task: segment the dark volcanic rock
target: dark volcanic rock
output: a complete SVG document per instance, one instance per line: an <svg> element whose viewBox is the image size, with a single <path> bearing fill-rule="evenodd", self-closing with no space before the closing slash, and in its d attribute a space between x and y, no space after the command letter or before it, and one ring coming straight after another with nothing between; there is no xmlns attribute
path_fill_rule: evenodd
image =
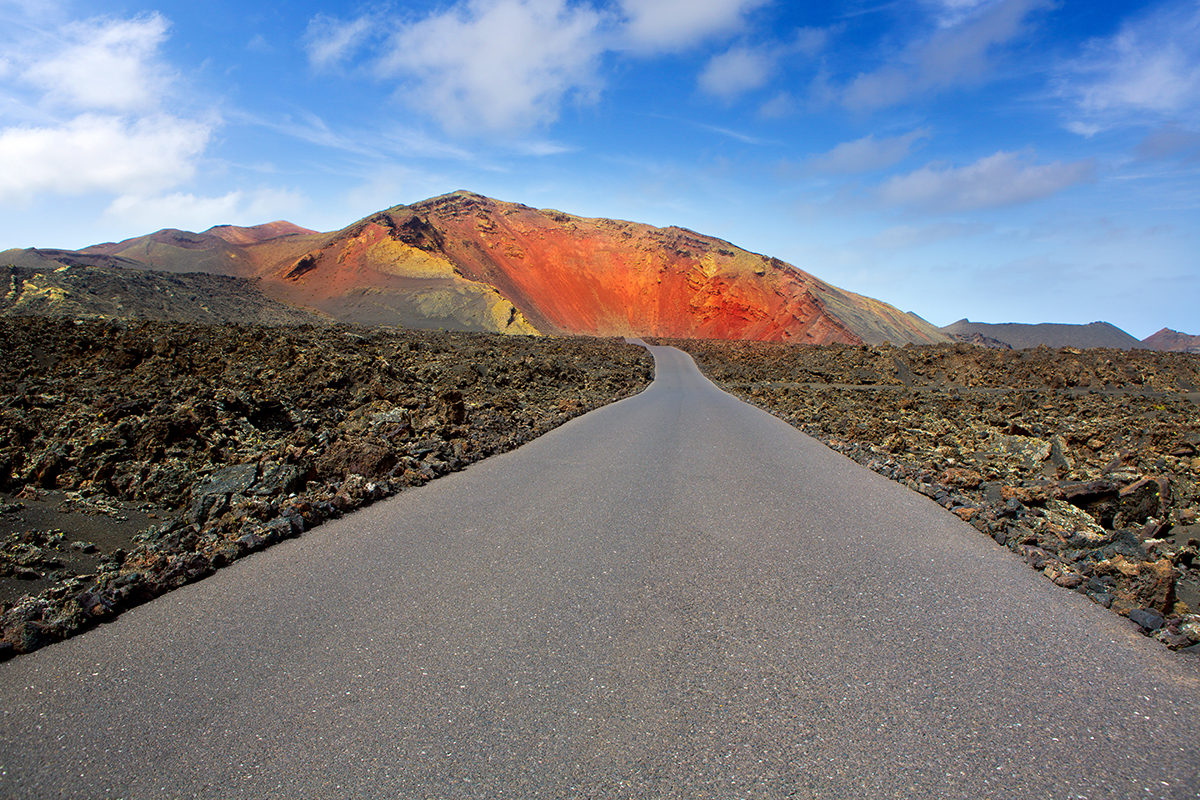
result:
<svg viewBox="0 0 1200 800"><path fill-rule="evenodd" d="M643 349L610 339L557 339L334 326L277 328L0 317L0 490L23 493L0 503L0 600L0 638L0 654L26 652L207 574L231 561L344 513L526 442L577 415L640 390L652 379L652 361ZM159 518L159 524L97 540L96 553L70 549L71 528L92 514L127 519L133 507ZM26 529L21 503L64 494L69 499L54 522L67 533Z"/></svg>
<svg viewBox="0 0 1200 800"><path fill-rule="evenodd" d="M102 257L80 257L60 251L22 251L24 258L37 266L0 266L0 284L6 287L0 295L0 314L18 316L49 316L75 318L153 320L168 322L249 322L268 325L328 324L333 320L311 311L296 308L264 295L257 282L234 277L193 272L175 274L144 269L144 265L124 259L116 261ZM127 366L141 356L137 351L113 351L113 365Z"/></svg>
<svg viewBox="0 0 1200 800"><path fill-rule="evenodd" d="M1176 635L1200 642L1200 544L1194 545L1200 514L1200 414L1197 410L1200 357L1179 353L1038 348L1020 351L976 347L965 344L918 347L787 346L743 342L672 342L691 352L704 372L725 388L762 407L856 461L931 498L998 543L1013 550L1057 585L1078 591L1121 614L1144 608L1188 620ZM1184 639L1155 636L1176 650Z"/></svg>

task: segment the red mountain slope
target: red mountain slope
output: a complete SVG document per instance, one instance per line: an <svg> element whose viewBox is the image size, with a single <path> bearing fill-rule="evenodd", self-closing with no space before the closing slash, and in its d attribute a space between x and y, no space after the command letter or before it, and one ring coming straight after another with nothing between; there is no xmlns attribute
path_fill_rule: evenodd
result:
<svg viewBox="0 0 1200 800"><path fill-rule="evenodd" d="M1140 342L1139 348L1156 350L1195 353L1200 353L1200 335L1191 335L1172 330L1168 328L1164 328Z"/></svg>
<svg viewBox="0 0 1200 800"><path fill-rule="evenodd" d="M73 253L46 251L14 253L27 261L87 264L99 259L114 266L137 266L171 272L204 272L256 279L265 294L290 304L320 311L344 322L507 332L749 339L811 343L936 343L949 338L929 323L886 304L839 289L777 259L745 251L725 241L680 228L660 228L624 221L586 218L494 200L467 192L456 192L408 206L395 206L333 233L316 233L281 221L253 227L218 226L199 234L170 229Z"/></svg>
<svg viewBox="0 0 1200 800"><path fill-rule="evenodd" d="M606 219L591 219L499 201L466 192L456 192L409 206L397 206L353 225L299 258L260 273L280 296L334 313L333 304L355 288L401 283L416 268L451 265L453 275L479 285L494 287L534 328L547 333L753 339L818 343L839 342L935 342L947 339L930 324L879 302L838 289L780 261L746 251L724 241L680 228L663 228Z"/></svg>

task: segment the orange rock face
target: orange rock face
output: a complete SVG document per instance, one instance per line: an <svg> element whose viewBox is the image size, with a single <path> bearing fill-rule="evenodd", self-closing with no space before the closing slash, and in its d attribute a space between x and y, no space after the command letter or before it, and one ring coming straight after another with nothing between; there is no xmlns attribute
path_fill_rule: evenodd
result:
<svg viewBox="0 0 1200 800"><path fill-rule="evenodd" d="M939 341L942 337L930 326L925 330L892 307L842 291L780 261L743 250L727 242L680 228L660 228L622 221L582 218L459 192L388 212L398 229L415 232L412 245L445 254L463 276L497 287L540 331L561 333L741 339L814 343L881 341ZM858 329L851 326L841 312L849 309Z"/></svg>
<svg viewBox="0 0 1200 800"><path fill-rule="evenodd" d="M90 254L124 258L151 268L178 272L201 271L260 279L262 290L282 301L323 312L345 322L506 332L737 339L808 343L933 343L948 338L927 322L879 301L840 290L791 265L679 227L660 228L624 221L586 218L494 200L467 192L456 192L409 206L395 206L333 233L316 233L282 221L253 227L218 226L200 234L167 229L145 237L87 248Z"/></svg>

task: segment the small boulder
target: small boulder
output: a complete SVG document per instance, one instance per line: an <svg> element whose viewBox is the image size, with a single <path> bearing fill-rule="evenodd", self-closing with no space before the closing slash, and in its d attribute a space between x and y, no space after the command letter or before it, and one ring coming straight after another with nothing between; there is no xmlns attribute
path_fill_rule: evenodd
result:
<svg viewBox="0 0 1200 800"><path fill-rule="evenodd" d="M1140 608L1136 608L1129 611L1129 619L1139 625L1146 631L1150 632L1155 631L1162 627L1165 621L1163 616L1158 612L1152 609Z"/></svg>

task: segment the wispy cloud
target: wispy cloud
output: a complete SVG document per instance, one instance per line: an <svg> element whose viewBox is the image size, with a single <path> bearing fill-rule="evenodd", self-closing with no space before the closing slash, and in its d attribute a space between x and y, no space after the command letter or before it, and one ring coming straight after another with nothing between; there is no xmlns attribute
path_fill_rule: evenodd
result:
<svg viewBox="0 0 1200 800"><path fill-rule="evenodd" d="M966 166L956 168L931 164L907 174L890 178L876 188L874 194L883 204L935 212L954 212L1012 206L1046 198L1079 183L1093 181L1096 165L1090 160L1065 163L1034 164L1023 154L1002 151Z"/></svg>
<svg viewBox="0 0 1200 800"><path fill-rule="evenodd" d="M576 151L579 148L548 140L521 140L513 143L510 147L512 151L521 155L540 157L559 155Z"/></svg>
<svg viewBox="0 0 1200 800"><path fill-rule="evenodd" d="M1190 0L1177 0L1156 5L1150 12L1125 23L1115 35L1091 41L1081 56L1063 65L1057 78L1057 93L1073 105L1077 117L1067 123L1070 129L1085 133L1116 124L1141 124L1148 113L1163 118L1197 121L1200 110L1200 4Z"/></svg>
<svg viewBox="0 0 1200 800"><path fill-rule="evenodd" d="M1050 0L994 0L982 3L942 4L944 9L955 11L951 16L940 15L938 28L930 34L912 41L875 71L861 73L839 92L840 103L853 110L866 111L898 105L918 95L946 90L958 86L974 84L989 78L1005 45L1020 39L1030 29L1029 17L1036 11L1051 6Z"/></svg>
<svg viewBox="0 0 1200 800"><path fill-rule="evenodd" d="M336 66L349 59L370 37L373 31L377 29L379 21L369 16L363 16L347 21L319 14L310 20L303 38L303 43L310 63L316 69L327 69Z"/></svg>
<svg viewBox="0 0 1200 800"><path fill-rule="evenodd" d="M168 227L199 231L221 224L237 223L247 220L267 221L292 217L308 207L309 201L302 193L271 188L247 191L238 190L214 197L199 196L189 193L172 193L161 195L124 194L114 199L105 212L107 218L139 230L154 230Z"/></svg>
<svg viewBox="0 0 1200 800"><path fill-rule="evenodd" d="M776 144L780 143L752 136L742 132L718 126L709 125L700 123L694 123L697 127L746 144L757 146L763 146Z"/></svg>
<svg viewBox="0 0 1200 800"><path fill-rule="evenodd" d="M1139 158L1150 160L1182 156L1190 160L1200 159L1200 131L1186 129L1174 123L1170 123L1156 129L1147 135L1138 145L1135 152Z"/></svg>
<svg viewBox="0 0 1200 800"><path fill-rule="evenodd" d="M900 136L877 138L872 134L854 141L841 143L828 152L807 159L806 167L809 171L822 174L839 175L860 174L890 167L910 155L916 142L930 138L930 129L921 128Z"/></svg>
<svg viewBox="0 0 1200 800"><path fill-rule="evenodd" d="M903 225L893 226L875 235L861 241L868 246L883 250L898 250L925 246L942 241L980 235L990 232L992 227L983 223L971 223L945 221L922 226Z"/></svg>
<svg viewBox="0 0 1200 800"><path fill-rule="evenodd" d="M460 146L423 132L418 129L394 124L383 130L374 129L358 130L336 130L320 117L309 112L301 112L297 116L276 119L245 113L230 115L232 119L269 129L304 142L321 147L376 159L382 155L398 155L465 161L475 160L475 154Z"/></svg>

